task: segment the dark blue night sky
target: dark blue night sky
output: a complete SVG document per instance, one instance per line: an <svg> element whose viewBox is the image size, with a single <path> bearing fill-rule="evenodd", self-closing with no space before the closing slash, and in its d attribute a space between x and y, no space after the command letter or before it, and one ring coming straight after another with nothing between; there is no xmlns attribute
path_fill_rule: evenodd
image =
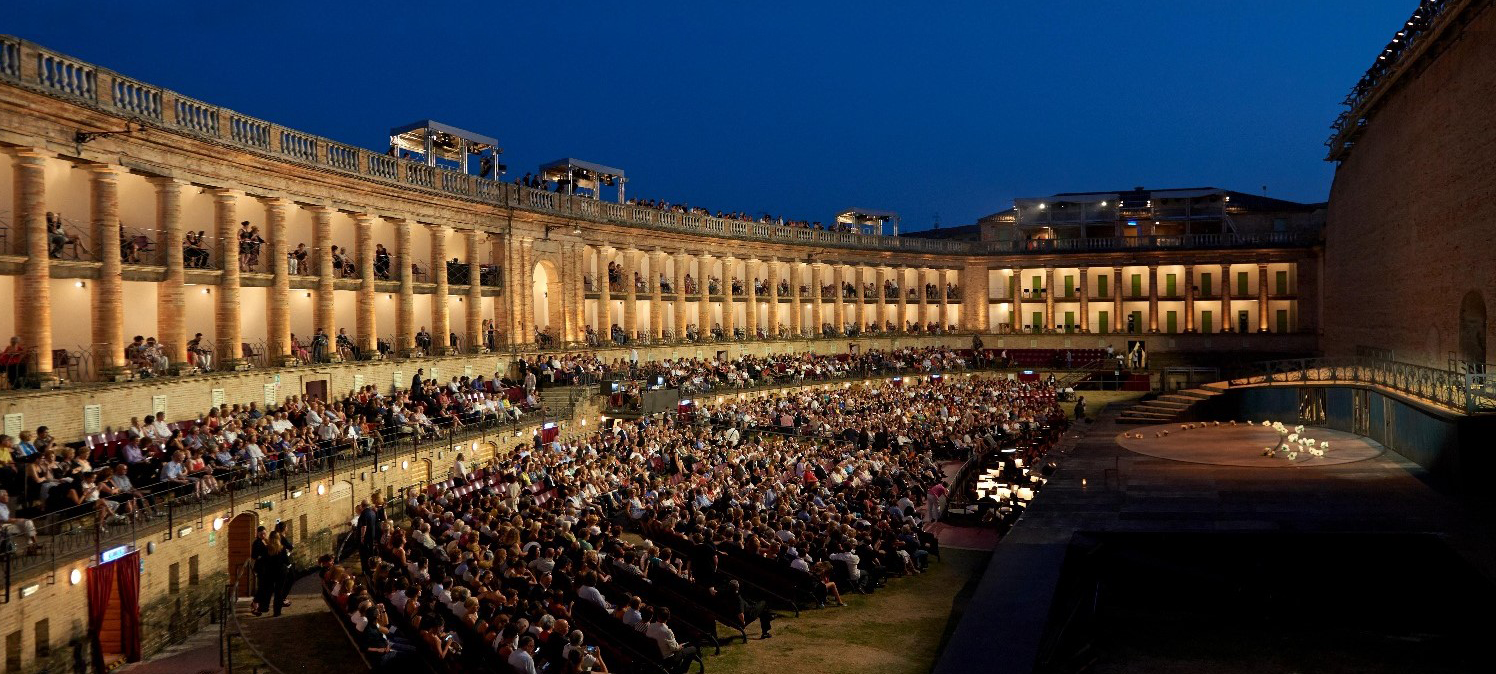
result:
<svg viewBox="0 0 1496 674"><path fill-rule="evenodd" d="M627 169L630 196L659 197L716 210L741 210L823 221L849 205L900 211L907 229L964 224L1009 206L1011 198L1067 191L1211 185L1302 201L1324 201L1332 174L1322 146L1341 100L1415 5L1414 0L1329 0L927 3L923 2L437 3L129 2L12 2L0 29L159 86L294 128L382 151L390 127L427 117L499 138L511 179L543 162L569 156Z"/></svg>

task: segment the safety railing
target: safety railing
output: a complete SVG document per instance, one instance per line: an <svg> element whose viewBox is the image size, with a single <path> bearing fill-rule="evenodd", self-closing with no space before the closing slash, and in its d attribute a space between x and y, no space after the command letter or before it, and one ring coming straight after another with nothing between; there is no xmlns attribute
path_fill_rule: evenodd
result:
<svg viewBox="0 0 1496 674"><path fill-rule="evenodd" d="M1439 369L1394 361L1361 357L1339 357L1266 361L1227 381L1230 386L1250 386L1313 383L1354 383L1371 385L1392 390L1429 403L1459 412L1472 414L1496 411L1496 381L1487 373Z"/></svg>
<svg viewBox="0 0 1496 674"><path fill-rule="evenodd" d="M553 399L552 407L523 413L518 419L502 417L456 426L446 422L431 432L412 431L409 427L388 427L359 440L322 441L309 448L293 462L283 456L254 465L237 464L229 468L213 464L210 470L191 474L183 481L153 481L135 485L134 497L121 501L93 502L31 517L38 534L39 552L28 553L26 542L11 536L17 550L6 558L11 575L19 575L39 567L62 568L76 559L98 555L103 550L125 544L140 544L146 539L167 539L212 527L211 514L227 509L230 513L270 498L296 499L315 492L316 482L338 482L339 476L356 475L361 471L386 471L395 465L433 459L435 451L492 442L501 447L524 437L523 431L570 418L582 396L569 395ZM37 495L17 493L12 503L13 512L29 507L22 502Z"/></svg>

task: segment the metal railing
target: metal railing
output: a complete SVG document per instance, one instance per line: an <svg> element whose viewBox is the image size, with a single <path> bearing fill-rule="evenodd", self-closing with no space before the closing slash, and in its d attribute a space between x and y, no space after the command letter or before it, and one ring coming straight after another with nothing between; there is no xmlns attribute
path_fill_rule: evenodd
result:
<svg viewBox="0 0 1496 674"><path fill-rule="evenodd" d="M518 421L503 418L438 429L435 435L411 435L398 428L384 428L373 442L363 443L343 440L320 442L295 465L285 460L269 461L255 469L240 467L221 473L218 490L198 496L191 485L161 482L136 487L151 498L162 515L152 518L115 517L88 504L35 517L42 553L27 555L0 550L8 578L39 567L59 568L79 558L98 555L102 550L124 544L141 545L143 540L176 537L185 526L197 531L213 524L208 515L226 508L229 514L274 496L287 499L313 492L313 483L325 480L336 483L339 476L357 475L359 471L380 470L400 462L434 458L423 454L472 442L496 442L540 425L570 418L581 397L573 395L549 398L552 408L525 413ZM24 542L15 547L25 549Z"/></svg>
<svg viewBox="0 0 1496 674"><path fill-rule="evenodd" d="M1392 390L1429 403L1459 412L1472 414L1496 411L1496 377L1488 373L1446 370L1393 361L1361 357L1340 357L1267 361L1228 381L1229 386L1249 386L1304 383L1355 383L1372 385Z"/></svg>

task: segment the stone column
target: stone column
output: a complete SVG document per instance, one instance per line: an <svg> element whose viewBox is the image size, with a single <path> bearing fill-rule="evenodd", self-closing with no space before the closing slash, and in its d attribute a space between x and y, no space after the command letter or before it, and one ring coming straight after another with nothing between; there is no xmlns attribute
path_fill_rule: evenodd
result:
<svg viewBox="0 0 1496 674"><path fill-rule="evenodd" d="M509 232L502 238L499 248L499 257L503 270L503 301L495 304L503 308L502 312L496 311L496 319L501 318L497 315L502 313L502 329L505 334L505 343L512 345L526 344L530 338L523 334L524 295L526 290L523 284L522 256L518 250L519 239Z"/></svg>
<svg viewBox="0 0 1496 674"><path fill-rule="evenodd" d="M630 248L623 251L621 257L623 267L621 276L624 286L625 297L623 311L623 328L626 338L631 342L637 337L638 329L638 295L635 275L639 270L639 265L640 251Z"/></svg>
<svg viewBox="0 0 1496 674"><path fill-rule="evenodd" d="M1010 316L1013 332L1022 332L1024 325L1022 315L1022 268L1015 267L1011 270L1010 279L1010 289L1011 301Z"/></svg>
<svg viewBox="0 0 1496 674"><path fill-rule="evenodd" d="M1184 265L1185 304L1184 306L1185 320L1184 331L1188 333L1192 333L1196 331L1194 304L1195 293L1194 286L1194 271L1192 265Z"/></svg>
<svg viewBox="0 0 1496 674"><path fill-rule="evenodd" d="M183 182L170 178L152 178L156 189L157 215L156 227L160 232L160 245L164 254L165 275L157 290L158 340L173 358L185 363L187 338L185 323L185 305L184 288L185 270L183 254L184 232L181 217Z"/></svg>
<svg viewBox="0 0 1496 674"><path fill-rule="evenodd" d="M50 286L50 258L46 218L45 151L33 148L15 148L13 206L15 234L24 242L27 257L20 282L15 285L14 322L24 347L35 350L36 360L28 364L29 372L44 382L53 380Z"/></svg>
<svg viewBox="0 0 1496 674"><path fill-rule="evenodd" d="M415 262L412 244L412 221L405 218L391 220L396 230L397 242L397 249L394 254L399 283L399 289L396 318L395 351L403 357L408 356L414 348L414 278L411 265Z"/></svg>
<svg viewBox="0 0 1496 674"><path fill-rule="evenodd" d="M1078 288L1079 296L1079 330L1083 333L1090 333L1089 308L1089 290L1088 267L1080 267L1078 271L1079 275L1079 284Z"/></svg>
<svg viewBox="0 0 1496 674"><path fill-rule="evenodd" d="M649 326L649 336L651 340L658 341L662 339L663 335L664 322L663 289L659 281L665 267L665 254L662 250L656 249L649 254L649 273L646 280L650 287Z"/></svg>
<svg viewBox="0 0 1496 674"><path fill-rule="evenodd" d="M908 318L907 309L908 303L907 292L910 287L908 280L907 268L902 267L897 267L895 273L896 283L898 287L897 292L897 310L898 314L896 322L896 330L901 333L905 331Z"/></svg>
<svg viewBox="0 0 1496 674"><path fill-rule="evenodd" d="M814 336L821 336L824 325L828 322L825 317L825 312L823 292L826 276L824 265L810 262L811 290L812 309L811 316L814 324L810 332Z"/></svg>
<svg viewBox="0 0 1496 674"><path fill-rule="evenodd" d="M921 267L916 270L917 275L918 309L918 319L916 322L920 327L923 332L929 323L928 316L929 297L926 286L927 286L929 277L928 268Z"/></svg>
<svg viewBox="0 0 1496 674"><path fill-rule="evenodd" d="M443 225L437 225L430 228L431 244L431 275L436 288L431 302L433 355L447 355L450 350L449 281L447 271L447 239L449 228Z"/></svg>
<svg viewBox="0 0 1496 674"><path fill-rule="evenodd" d="M272 283L267 300L267 342L266 349L267 357L273 365L284 366L292 356L290 314L290 279L287 255L292 248L287 240L287 213L296 207L295 203L286 198L267 198L262 200L266 208L268 237L267 247L272 277Z"/></svg>
<svg viewBox="0 0 1496 674"><path fill-rule="evenodd" d="M744 288L747 300L745 312L745 338L750 339L755 339L757 334L758 320L758 301L754 286L754 280L758 272L758 261L752 258L747 258L744 263Z"/></svg>
<svg viewBox="0 0 1496 674"><path fill-rule="evenodd" d="M1122 332L1125 321L1123 314L1124 310L1123 301L1122 277L1123 267L1113 267L1113 275L1114 307L1112 320L1113 324L1113 332Z"/></svg>
<svg viewBox="0 0 1496 674"><path fill-rule="evenodd" d="M518 306L521 307L519 342L524 343L531 343L535 341L536 323L536 313L534 289L535 250L533 237L519 237L518 244L519 269L517 274L518 282Z"/></svg>
<svg viewBox="0 0 1496 674"><path fill-rule="evenodd" d="M936 271L936 282L937 292L939 296L939 326L942 330L947 329L952 322L952 315L950 299L946 291L947 273L945 269L940 269Z"/></svg>
<svg viewBox="0 0 1496 674"><path fill-rule="evenodd" d="M373 227L375 216L367 213L354 214L356 234L357 270L361 278L356 301L356 333L355 338L361 354L366 355L377 353L377 329L376 320Z"/></svg>
<svg viewBox="0 0 1496 674"><path fill-rule="evenodd" d="M466 322L465 328L467 347L470 353L478 353L485 349L483 329L481 268L480 259L480 232L474 229L464 230L469 277L469 287L466 302L465 318Z"/></svg>
<svg viewBox="0 0 1496 674"><path fill-rule="evenodd" d="M1220 302L1221 326L1221 332L1235 330L1236 326L1235 318L1232 314L1231 296L1232 292L1231 265L1223 262L1220 266L1220 288L1221 298Z"/></svg>
<svg viewBox="0 0 1496 674"><path fill-rule="evenodd" d="M222 270L218 288L215 316L215 332L219 362L227 369L237 369L236 365L243 363L240 299L241 275L238 262L237 217L237 201L243 192L229 189L213 189L216 234L219 244L218 256Z"/></svg>
<svg viewBox="0 0 1496 674"><path fill-rule="evenodd" d="M805 263L793 261L789 263L790 278L789 282L791 315L790 320L790 328L795 338L803 337L804 321L802 299L799 293L799 286L804 275Z"/></svg>
<svg viewBox="0 0 1496 674"><path fill-rule="evenodd" d="M972 282L963 292L963 300L968 297L974 312L969 321L973 332L984 333L990 330L990 307L991 285L990 272L985 262L968 264L971 270Z"/></svg>
<svg viewBox="0 0 1496 674"><path fill-rule="evenodd" d="M1259 282L1258 303L1258 332L1264 333L1269 332L1269 322L1268 318L1269 306L1268 264L1259 262L1258 267Z"/></svg>
<svg viewBox="0 0 1496 674"><path fill-rule="evenodd" d="M713 325L710 296L710 287L707 279L711 273L712 259L710 255L703 254L698 256L697 278L700 295L698 305L698 333L703 336L709 335Z"/></svg>
<svg viewBox="0 0 1496 674"><path fill-rule="evenodd" d="M736 257L728 256L723 259L722 288L723 293L722 324L724 336L730 339L733 335L736 326L735 307L735 295L732 288L731 279L734 274L736 266Z"/></svg>
<svg viewBox="0 0 1496 674"><path fill-rule="evenodd" d="M586 245L579 242L572 244L570 256L571 261L569 279L570 297L572 301L570 311L572 330L571 340L575 342L584 342L587 320L585 310L586 306L585 287L583 280L583 276L586 257Z"/></svg>
<svg viewBox="0 0 1496 674"><path fill-rule="evenodd" d="M326 206L316 206L310 209L312 213L314 229L313 235L315 260L318 277L314 308L314 331L319 328L328 336L328 353L335 353L336 323L334 308L334 294L336 274L333 264L331 250L332 244L332 226L331 221L334 210ZM311 336L308 335L306 345L310 348Z"/></svg>
<svg viewBox="0 0 1496 674"><path fill-rule="evenodd" d="M888 278L888 271L886 267L879 266L873 269L873 283L874 287L873 310L872 318L880 330L885 327L887 302L885 296L884 286Z"/></svg>
<svg viewBox="0 0 1496 674"><path fill-rule="evenodd" d="M1055 296L1057 292L1055 284L1055 278L1054 273L1056 269L1052 266L1046 266L1044 270L1045 320L1045 331L1056 330L1058 326L1055 319Z"/></svg>
<svg viewBox="0 0 1496 674"><path fill-rule="evenodd" d="M597 331L600 343L606 344L611 342L611 303L612 299L608 271L614 249L609 246L600 246L598 250L597 272L595 277L599 296L597 311L598 321Z"/></svg>
<svg viewBox="0 0 1496 674"><path fill-rule="evenodd" d="M1159 333L1159 317L1158 270L1156 264L1150 264L1148 268L1148 281L1149 285L1148 292L1149 309L1148 326L1148 333Z"/></svg>
<svg viewBox="0 0 1496 674"><path fill-rule="evenodd" d="M769 292L768 308L766 314L765 333L771 339L777 339L779 335L780 322L778 309L779 305L779 270L780 262L774 258L770 258L767 262L766 282Z"/></svg>
<svg viewBox="0 0 1496 674"><path fill-rule="evenodd" d="M684 282L688 257L684 251L678 251L673 256L673 288L675 292L672 307L674 314L674 339L680 340L685 338L685 326L689 322L686 301L685 280Z"/></svg>
<svg viewBox="0 0 1496 674"><path fill-rule="evenodd" d="M845 275L845 266L840 264L832 265L832 278L835 289L833 302L834 330L835 334L844 334L846 321L845 301L844 292L846 280Z"/></svg>
<svg viewBox="0 0 1496 674"><path fill-rule="evenodd" d="M88 166L91 172L92 222L93 239L101 262L100 274L92 293L94 315L92 337L95 364L103 376L124 374L126 364L123 353L125 346L122 262L118 229L119 219L118 166L97 164ZM174 361L182 356L174 353L170 355Z"/></svg>

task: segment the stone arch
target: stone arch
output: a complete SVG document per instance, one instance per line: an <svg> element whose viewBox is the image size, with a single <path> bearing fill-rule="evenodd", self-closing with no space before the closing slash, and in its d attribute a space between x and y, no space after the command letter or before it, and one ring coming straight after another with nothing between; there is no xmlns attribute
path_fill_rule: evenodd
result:
<svg viewBox="0 0 1496 674"><path fill-rule="evenodd" d="M546 256L536 260L532 273L533 282L529 290L532 294L533 310L532 321L535 328L559 337L563 335L566 323L563 311L563 280L558 263Z"/></svg>
<svg viewBox="0 0 1496 674"><path fill-rule="evenodd" d="M1487 355L1486 344L1488 325L1488 316L1486 304L1481 291L1472 289L1466 292L1461 300L1458 316L1458 330L1457 334L1459 358L1467 363L1477 367L1485 364Z"/></svg>

